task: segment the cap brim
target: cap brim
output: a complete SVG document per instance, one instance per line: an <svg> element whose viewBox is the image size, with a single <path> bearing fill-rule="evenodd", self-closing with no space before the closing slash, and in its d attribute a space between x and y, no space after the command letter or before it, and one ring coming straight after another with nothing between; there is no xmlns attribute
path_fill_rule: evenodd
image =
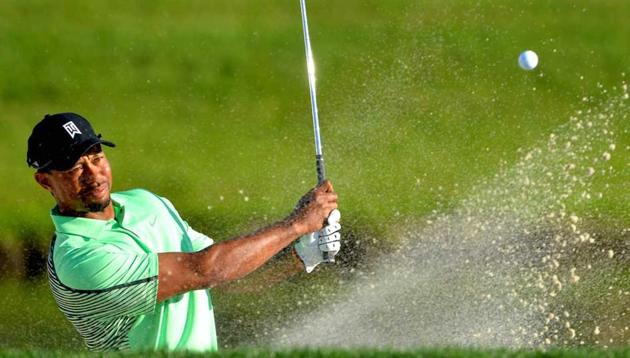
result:
<svg viewBox="0 0 630 358"><path fill-rule="evenodd" d="M86 153L92 148L96 145L100 144L105 145L111 147L115 147L114 143L108 141L102 140L100 138L95 141L88 141L85 145L84 150L83 147L80 151L80 155L78 155L77 160Z"/></svg>
<svg viewBox="0 0 630 358"><path fill-rule="evenodd" d="M111 147L115 147L114 143L109 141L103 140L99 138L94 138L83 143L70 154L63 158L58 158L57 160L53 160L49 168L50 169L58 170L62 171L67 170L73 167L80 157L84 155L92 148L96 145L102 144Z"/></svg>
<svg viewBox="0 0 630 358"><path fill-rule="evenodd" d="M103 144L110 147L115 147L116 145L112 142L104 140L100 140L100 144Z"/></svg>

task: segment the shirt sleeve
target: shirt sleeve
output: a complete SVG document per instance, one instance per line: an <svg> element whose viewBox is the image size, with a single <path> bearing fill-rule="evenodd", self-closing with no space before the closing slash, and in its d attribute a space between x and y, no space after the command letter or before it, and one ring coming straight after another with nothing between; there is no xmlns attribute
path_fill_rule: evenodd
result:
<svg viewBox="0 0 630 358"><path fill-rule="evenodd" d="M166 205L169 210L175 214L177 218L184 226L186 230L186 234L191 241L192 246L194 252L202 250L206 248L214 243L214 241L206 235L196 231L184 220L181 217L177 211L172 203L167 199L163 197L159 197L162 202Z"/></svg>
<svg viewBox="0 0 630 358"><path fill-rule="evenodd" d="M98 244L84 246L66 251L62 250L55 258L55 265L56 273L61 284L77 295L77 303L84 302L83 314L94 319L108 319L121 316L135 316L153 312L156 306L158 282L158 257L156 253L137 254L126 252L114 245Z"/></svg>
<svg viewBox="0 0 630 358"><path fill-rule="evenodd" d="M199 251L211 246L214 242L212 239L205 235L196 231L190 227L187 223L187 234L191 241L194 251Z"/></svg>

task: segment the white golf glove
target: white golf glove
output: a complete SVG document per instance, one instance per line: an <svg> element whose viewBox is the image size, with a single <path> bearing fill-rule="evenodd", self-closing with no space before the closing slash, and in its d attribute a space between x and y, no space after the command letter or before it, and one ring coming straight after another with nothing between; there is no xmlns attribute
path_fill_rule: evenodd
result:
<svg viewBox="0 0 630 358"><path fill-rule="evenodd" d="M341 226L339 222L340 218L340 214L339 210L335 209L329 215L327 220L328 224L322 230L301 236L295 244L295 248L296 252L304 264L307 273L312 272L317 265L323 262L334 262L334 257L340 251Z"/></svg>

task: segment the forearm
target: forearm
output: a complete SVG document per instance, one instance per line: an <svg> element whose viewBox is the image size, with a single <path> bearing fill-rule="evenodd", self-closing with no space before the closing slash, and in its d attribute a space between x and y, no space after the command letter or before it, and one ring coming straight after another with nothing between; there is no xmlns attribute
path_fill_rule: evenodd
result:
<svg viewBox="0 0 630 358"><path fill-rule="evenodd" d="M204 279L206 287L213 287L219 284L240 279L259 268L298 237L302 233L288 222L280 222L252 234L237 239L225 241L211 246L195 255L197 270Z"/></svg>
<svg viewBox="0 0 630 358"><path fill-rule="evenodd" d="M291 245L290 245L257 270L249 275L241 279L223 284L218 287L222 292L231 293L242 293L261 292L270 286L286 281L287 279L304 270L304 265L295 252Z"/></svg>

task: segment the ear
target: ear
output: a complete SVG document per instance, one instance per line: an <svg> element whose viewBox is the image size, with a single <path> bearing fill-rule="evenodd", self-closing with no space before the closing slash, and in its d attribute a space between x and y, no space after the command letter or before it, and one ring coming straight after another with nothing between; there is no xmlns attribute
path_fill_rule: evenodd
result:
<svg viewBox="0 0 630 358"><path fill-rule="evenodd" d="M47 190L51 192L52 188L48 174L43 172L35 172L34 177L35 181L42 187Z"/></svg>

